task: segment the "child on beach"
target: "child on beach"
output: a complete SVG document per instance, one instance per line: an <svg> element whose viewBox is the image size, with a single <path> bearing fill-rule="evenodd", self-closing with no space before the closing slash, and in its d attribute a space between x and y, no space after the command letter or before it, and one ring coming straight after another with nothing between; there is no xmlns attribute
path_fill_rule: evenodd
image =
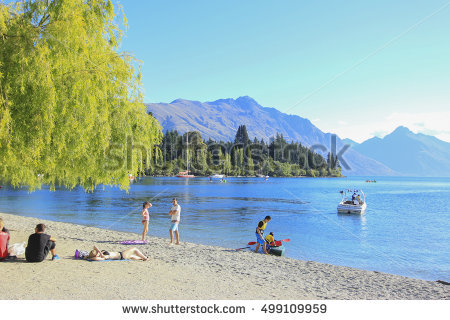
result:
<svg viewBox="0 0 450 320"><path fill-rule="evenodd" d="M149 214L148 209L153 206L152 205L150 202L145 202L143 203L142 218L143 229L142 236L142 241L145 241L145 238L148 231L149 219Z"/></svg>
<svg viewBox="0 0 450 320"><path fill-rule="evenodd" d="M265 240L268 245L272 245L274 241L274 234L273 232L269 232L271 233L265 237Z"/></svg>

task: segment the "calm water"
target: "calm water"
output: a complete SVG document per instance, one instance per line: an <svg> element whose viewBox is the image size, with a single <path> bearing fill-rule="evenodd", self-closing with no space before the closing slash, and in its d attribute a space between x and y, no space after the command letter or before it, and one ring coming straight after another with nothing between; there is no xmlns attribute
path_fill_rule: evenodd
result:
<svg viewBox="0 0 450 320"><path fill-rule="evenodd" d="M151 201L153 205L151 209L150 235L168 237L169 219L168 213L172 197L177 197L182 208L180 230L181 240L233 248L244 247L248 241L255 241L254 234L257 222L270 214L273 220L267 226L266 232L274 231L276 239L291 238L287 246L287 256L295 258L380 271L430 280L450 280L450 178L378 178L376 183L365 183L365 177L352 177L343 179L309 178L270 178L267 182L260 178L229 178L227 183L209 182L208 178L183 179L177 178L146 178L132 185L129 194L116 188L99 188L93 193L85 193L80 189L70 191L62 189L52 192L45 188L30 194L25 190L0 189L0 212L15 213L22 215L124 231L141 232L141 206L144 201ZM340 215L335 212L340 198L339 190L344 188L362 188L367 196L368 209L364 215Z"/></svg>

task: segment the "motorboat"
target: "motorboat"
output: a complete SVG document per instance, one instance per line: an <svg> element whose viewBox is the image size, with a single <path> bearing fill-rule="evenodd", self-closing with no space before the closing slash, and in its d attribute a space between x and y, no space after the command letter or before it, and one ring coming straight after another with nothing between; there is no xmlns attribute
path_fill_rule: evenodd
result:
<svg viewBox="0 0 450 320"><path fill-rule="evenodd" d="M339 204L337 208L338 213L346 213L350 214L354 213L357 214L361 214L365 212L367 205L365 199L365 193L361 190L353 190L349 189L347 190L341 190L342 199Z"/></svg>
<svg viewBox="0 0 450 320"><path fill-rule="evenodd" d="M224 175L222 174L214 174L210 176L210 178L215 179L220 179L224 178Z"/></svg>

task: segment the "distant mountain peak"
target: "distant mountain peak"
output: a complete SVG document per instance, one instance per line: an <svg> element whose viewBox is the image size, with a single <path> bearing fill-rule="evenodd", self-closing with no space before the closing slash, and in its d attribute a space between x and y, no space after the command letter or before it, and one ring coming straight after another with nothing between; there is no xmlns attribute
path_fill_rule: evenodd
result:
<svg viewBox="0 0 450 320"><path fill-rule="evenodd" d="M394 135L403 134L401 135L409 134L413 134L413 132L406 127L404 126L400 126L396 128L390 135Z"/></svg>
<svg viewBox="0 0 450 320"><path fill-rule="evenodd" d="M215 105L219 104L223 104L236 105L241 107L252 106L260 106L255 99L252 98L248 96L241 96L236 99L231 98L221 99L216 100L208 103Z"/></svg>
<svg viewBox="0 0 450 320"><path fill-rule="evenodd" d="M253 103L258 104L255 99L252 98L248 96L242 96L240 97L239 97L235 100L238 102Z"/></svg>
<svg viewBox="0 0 450 320"><path fill-rule="evenodd" d="M382 139L374 137L354 147L356 151L380 162L402 174L412 176L450 176L450 143L442 141L432 136L421 134L415 134L405 126L400 126L391 133L387 135Z"/></svg>

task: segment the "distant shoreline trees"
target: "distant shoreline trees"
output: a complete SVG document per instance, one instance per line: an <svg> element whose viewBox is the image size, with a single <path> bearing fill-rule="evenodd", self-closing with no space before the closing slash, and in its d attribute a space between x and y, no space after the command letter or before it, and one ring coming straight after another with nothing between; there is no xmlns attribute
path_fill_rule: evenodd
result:
<svg viewBox="0 0 450 320"><path fill-rule="evenodd" d="M160 151L160 158L155 160L152 169L147 171L148 175L165 176L172 176L186 169L186 151L189 150L190 170L194 175L207 176L216 173L231 176L244 176L267 175L277 177L307 176L312 177L342 177L339 162L336 156L329 153L326 158L297 142L287 142L282 135L278 134L267 144L263 139L250 141L245 124L238 127L234 141L215 141L210 138L206 141L203 140L200 133L196 131L192 131L182 134L175 130L166 132L159 147ZM189 148L186 148L186 135L188 135Z"/></svg>

